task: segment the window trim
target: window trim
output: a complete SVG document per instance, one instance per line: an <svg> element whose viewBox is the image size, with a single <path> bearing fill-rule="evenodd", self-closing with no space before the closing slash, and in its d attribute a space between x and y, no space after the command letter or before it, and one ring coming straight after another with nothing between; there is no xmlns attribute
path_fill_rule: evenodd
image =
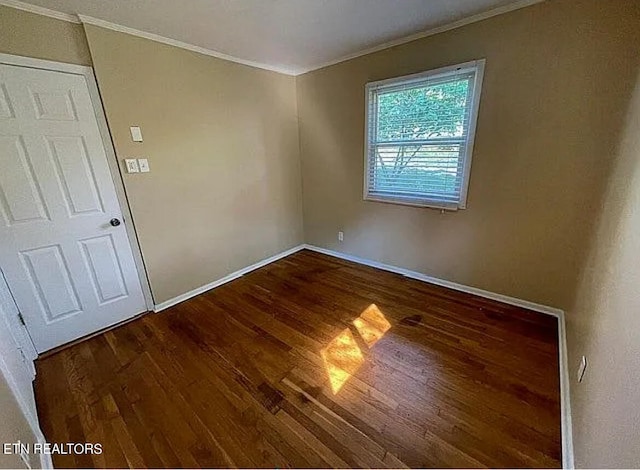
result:
<svg viewBox="0 0 640 470"><path fill-rule="evenodd" d="M485 65L485 58L430 70L418 73L365 83L365 112L363 200L368 201L379 202L454 211L460 209L466 209L473 151ZM459 202L449 203L421 197L400 196L396 195L382 196L375 194L370 194L369 187L369 149L371 127L370 122L370 100L372 92L379 88L395 84L405 85L409 83L421 81L427 78L438 75L445 76L465 69L475 69L475 75L468 130L468 137L465 149L465 158L463 164L463 175Z"/></svg>

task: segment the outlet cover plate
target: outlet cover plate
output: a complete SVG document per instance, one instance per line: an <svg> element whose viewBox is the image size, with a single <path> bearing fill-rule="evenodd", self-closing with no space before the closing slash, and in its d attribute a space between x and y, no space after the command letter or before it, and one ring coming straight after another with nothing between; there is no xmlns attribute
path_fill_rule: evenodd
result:
<svg viewBox="0 0 640 470"><path fill-rule="evenodd" d="M137 159L133 158L129 158L131 159L125 159L125 167L127 171L127 173L136 173L140 172Z"/></svg>

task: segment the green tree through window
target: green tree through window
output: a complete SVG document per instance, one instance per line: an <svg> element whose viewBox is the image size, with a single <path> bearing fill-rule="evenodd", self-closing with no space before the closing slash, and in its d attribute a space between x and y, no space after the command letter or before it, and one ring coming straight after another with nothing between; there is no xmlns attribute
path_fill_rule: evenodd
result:
<svg viewBox="0 0 640 470"><path fill-rule="evenodd" d="M478 102L475 96L477 86L480 82L484 61L476 61L415 75L367 84L369 117L367 136L366 198L371 199L450 208L464 207L468 180L471 142Z"/></svg>
<svg viewBox="0 0 640 470"><path fill-rule="evenodd" d="M436 138L463 137L469 86L469 77L458 80L451 80L440 84L417 87L378 94L378 103L377 142L397 143L401 145L383 145L378 147L376 169L379 173L376 182L376 189L383 191L399 190L403 192L419 194L427 192L432 188L455 191L458 179L460 142L437 143ZM434 140L434 142L415 145L410 144L418 140ZM399 186L399 178L410 181Z"/></svg>

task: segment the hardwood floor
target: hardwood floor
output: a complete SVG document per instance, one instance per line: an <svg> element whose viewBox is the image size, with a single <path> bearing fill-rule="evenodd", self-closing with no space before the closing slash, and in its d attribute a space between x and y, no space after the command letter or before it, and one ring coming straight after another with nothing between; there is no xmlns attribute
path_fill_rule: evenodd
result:
<svg viewBox="0 0 640 470"><path fill-rule="evenodd" d="M99 442L105 451L100 455L54 455L55 466L71 467L559 467L561 458L557 326L555 318L304 250L158 314L151 314L37 361L36 396L42 428L49 442Z"/></svg>

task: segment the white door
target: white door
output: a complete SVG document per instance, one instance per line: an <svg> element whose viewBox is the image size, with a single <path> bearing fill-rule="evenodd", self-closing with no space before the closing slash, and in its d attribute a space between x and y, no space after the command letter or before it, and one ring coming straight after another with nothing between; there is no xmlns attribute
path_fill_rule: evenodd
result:
<svg viewBox="0 0 640 470"><path fill-rule="evenodd" d="M122 223L111 225L112 218L123 223L120 209L85 75L6 65L0 65L0 265L37 350L42 352L91 333L145 311L145 302L127 233Z"/></svg>

